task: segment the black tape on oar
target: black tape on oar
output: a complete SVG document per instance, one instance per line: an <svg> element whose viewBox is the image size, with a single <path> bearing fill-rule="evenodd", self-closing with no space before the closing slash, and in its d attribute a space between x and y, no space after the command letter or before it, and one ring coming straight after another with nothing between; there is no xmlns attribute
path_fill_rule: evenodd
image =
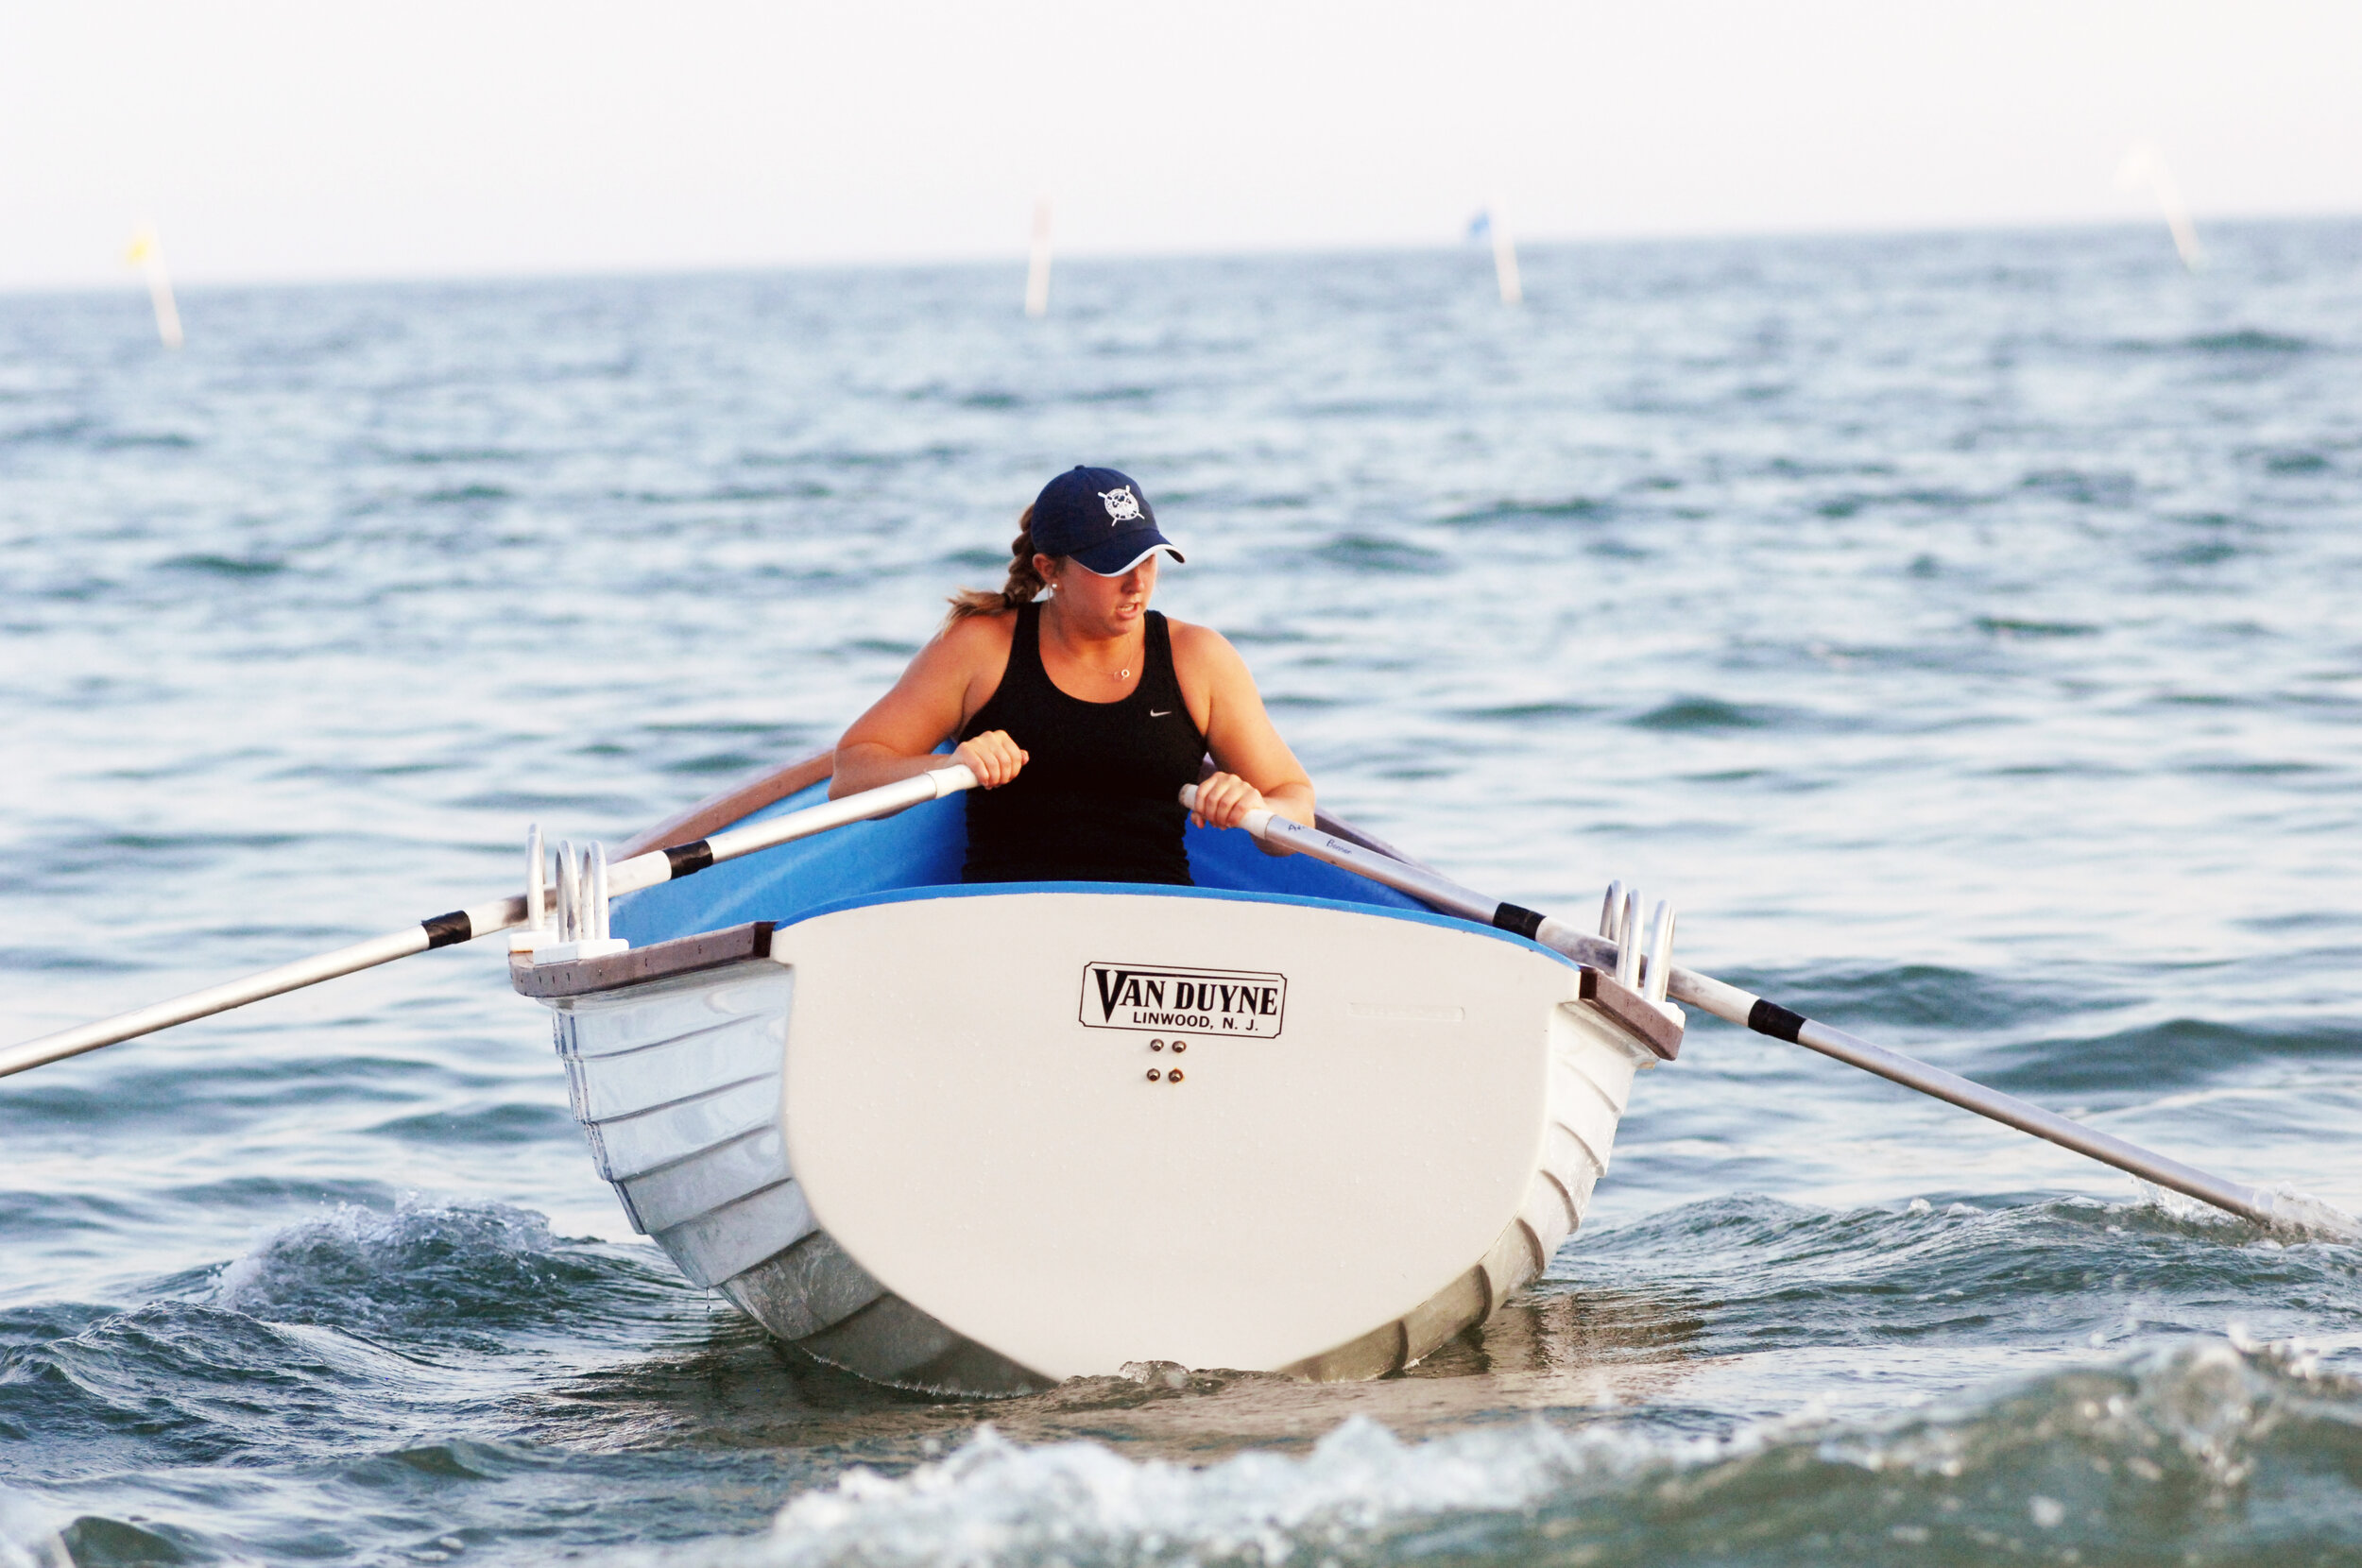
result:
<svg viewBox="0 0 2362 1568"><path fill-rule="evenodd" d="M1491 924L1496 928L1509 931L1531 940L1534 939L1547 917L1538 912L1503 901L1497 907L1491 918Z"/></svg>
<svg viewBox="0 0 2362 1568"><path fill-rule="evenodd" d="M474 934L470 917L465 911L454 911L419 923L428 936L429 950L471 941Z"/></svg>
<svg viewBox="0 0 2362 1568"><path fill-rule="evenodd" d="M1797 1043L1802 1029L1808 1020L1803 1015L1760 997L1754 1002L1747 1020L1747 1027L1755 1031L1790 1043Z"/></svg>
<svg viewBox="0 0 2362 1568"><path fill-rule="evenodd" d="M663 851L670 868L670 878L676 879L703 870L714 863L713 855L708 841L700 840L688 844L667 847Z"/></svg>

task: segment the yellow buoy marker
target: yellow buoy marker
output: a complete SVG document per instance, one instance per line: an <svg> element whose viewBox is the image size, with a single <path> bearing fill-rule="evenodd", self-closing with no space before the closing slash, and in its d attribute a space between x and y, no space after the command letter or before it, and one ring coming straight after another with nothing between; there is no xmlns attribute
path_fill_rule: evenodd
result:
<svg viewBox="0 0 2362 1568"><path fill-rule="evenodd" d="M177 349L183 346L183 331L157 232L152 225L142 227L134 235L125 256L127 264L143 268L149 289L159 338L164 349Z"/></svg>

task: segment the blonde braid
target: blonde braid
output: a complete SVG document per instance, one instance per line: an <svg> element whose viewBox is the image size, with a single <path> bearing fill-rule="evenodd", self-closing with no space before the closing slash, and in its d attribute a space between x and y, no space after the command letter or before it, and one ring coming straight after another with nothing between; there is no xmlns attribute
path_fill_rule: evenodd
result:
<svg viewBox="0 0 2362 1568"><path fill-rule="evenodd" d="M1012 558L1004 587L998 591L963 588L949 596L950 608L946 627L974 616L1001 614L1033 601L1049 586L1033 565L1036 553L1032 531L1033 508L1028 506L1020 519L1020 530L1011 543Z"/></svg>

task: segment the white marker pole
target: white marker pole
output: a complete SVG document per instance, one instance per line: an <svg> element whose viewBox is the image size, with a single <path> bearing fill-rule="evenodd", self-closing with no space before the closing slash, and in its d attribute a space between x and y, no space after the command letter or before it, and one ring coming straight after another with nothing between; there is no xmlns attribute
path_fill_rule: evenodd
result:
<svg viewBox="0 0 2362 1568"><path fill-rule="evenodd" d="M142 266L148 285L160 341L167 349L180 349L183 345L183 332L172 288L164 264L157 233L152 226L144 227L135 234L126 256L127 263Z"/></svg>
<svg viewBox="0 0 2362 1568"><path fill-rule="evenodd" d="M1504 306L1517 306L1522 300L1521 280L1513 237L1501 204L1497 198L1489 210L1489 230L1500 300Z"/></svg>
<svg viewBox="0 0 2362 1568"><path fill-rule="evenodd" d="M1031 318L1044 317L1048 309L1051 267L1052 209L1050 200L1045 196L1037 200L1035 212L1025 298L1025 313Z"/></svg>
<svg viewBox="0 0 2362 1568"><path fill-rule="evenodd" d="M2117 187L2128 190L2146 182L2155 196L2171 233L2178 255L2188 271L2195 273L2204 268L2205 261L2187 208L2171 173L2157 147L2146 141L2136 143L2129 149L2116 176Z"/></svg>

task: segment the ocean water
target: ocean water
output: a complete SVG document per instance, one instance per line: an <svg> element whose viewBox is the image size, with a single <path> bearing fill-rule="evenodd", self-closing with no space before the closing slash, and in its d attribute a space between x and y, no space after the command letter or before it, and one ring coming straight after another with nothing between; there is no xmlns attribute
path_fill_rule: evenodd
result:
<svg viewBox="0 0 2362 1568"><path fill-rule="evenodd" d="M1617 877L1677 901L1686 963L2224 1174L2362 1203L2362 224L2217 228L2197 278L2148 230L1596 246L1530 253L1526 308L1501 310L1478 252L1072 264L1033 323L1011 267L189 291L185 352L160 353L138 295L0 298L0 1034L14 1040L398 926L508 887L526 824L613 844L748 770L827 744L924 640L952 586L994 584L1016 513L1048 473L1079 460L1128 469L1190 553L1158 602L1235 639L1331 808L1481 889L1579 914ZM735 1564L2362 1562L2362 1249L2277 1236L2143 1192L2119 1174L1794 1048L1700 1019L1678 1064L1642 1079L1587 1226L1485 1332L1384 1383L1315 1389L1222 1370L1080 1381L999 1405L886 1394L779 1352L631 1235L579 1144L540 1010L508 993L497 952L452 949L0 1082L0 1563L599 1561Z"/></svg>

